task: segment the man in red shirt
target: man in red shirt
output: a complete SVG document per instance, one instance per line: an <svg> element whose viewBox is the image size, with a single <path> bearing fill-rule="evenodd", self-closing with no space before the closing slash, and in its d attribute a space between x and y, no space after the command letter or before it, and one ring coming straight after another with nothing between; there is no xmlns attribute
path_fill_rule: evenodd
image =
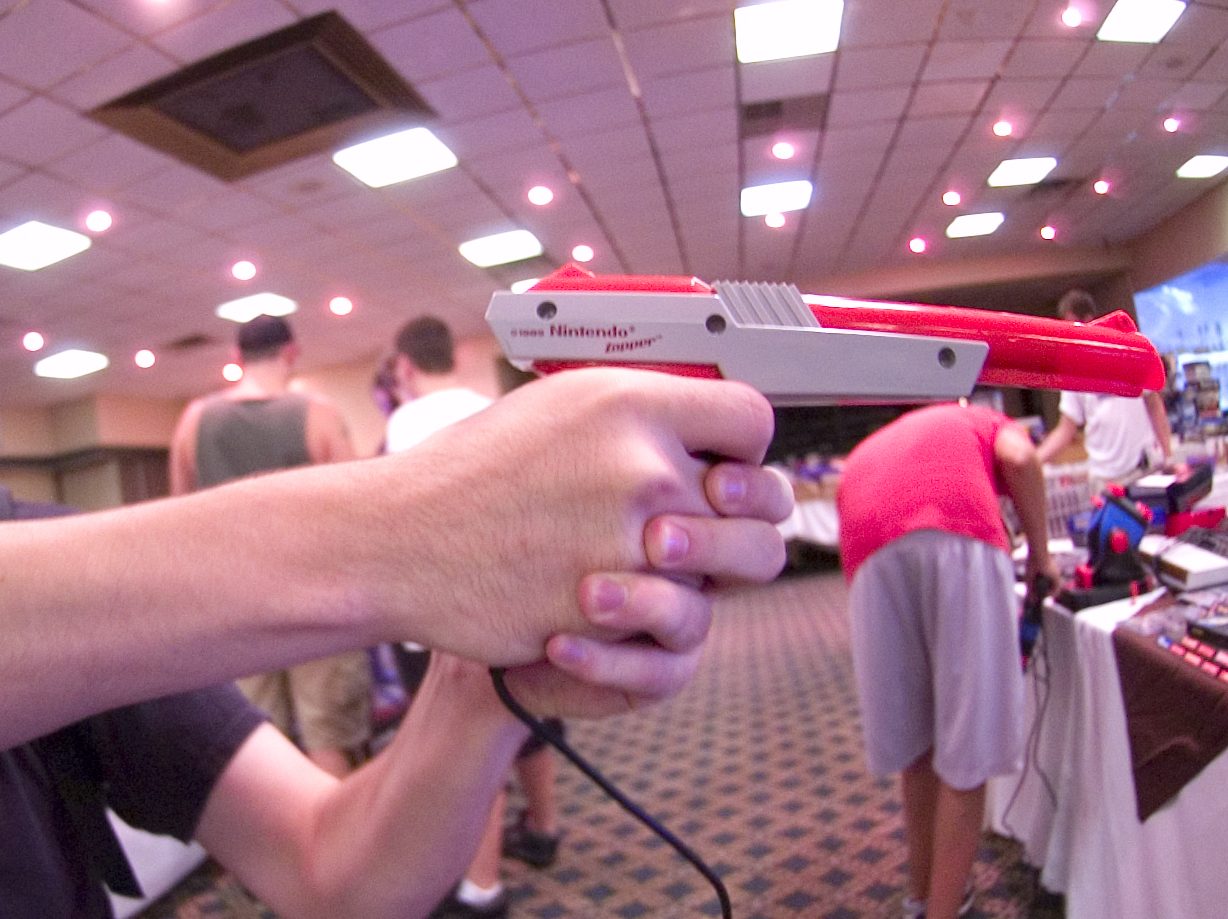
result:
<svg viewBox="0 0 1228 919"><path fill-rule="evenodd" d="M986 779L1019 768L1023 748L1023 684L1019 663L1018 612L1009 539L1000 515L999 495L1012 499L1028 542L1028 579L1042 573L1057 584L1057 572L1047 550L1043 472L1029 435L1006 416L983 407L945 404L912 411L866 438L848 457L838 498L842 564L849 583L852 646L869 768L878 775L900 772L910 863L909 893L904 902L904 916L952 919L972 908L970 873L981 831Z"/></svg>

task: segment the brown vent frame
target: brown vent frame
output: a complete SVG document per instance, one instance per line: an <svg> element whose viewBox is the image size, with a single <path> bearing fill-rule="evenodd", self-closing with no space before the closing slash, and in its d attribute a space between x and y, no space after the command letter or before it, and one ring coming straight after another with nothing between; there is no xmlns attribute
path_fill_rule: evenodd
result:
<svg viewBox="0 0 1228 919"><path fill-rule="evenodd" d="M436 116L427 104L353 27L335 12L327 12L207 58L90 111L90 118L228 182L304 156L332 150L394 128L415 126ZM285 54L306 50L316 53L327 66L370 101L372 108L244 151L237 150L204 131L194 128L158 109L159 103L194 91Z"/></svg>

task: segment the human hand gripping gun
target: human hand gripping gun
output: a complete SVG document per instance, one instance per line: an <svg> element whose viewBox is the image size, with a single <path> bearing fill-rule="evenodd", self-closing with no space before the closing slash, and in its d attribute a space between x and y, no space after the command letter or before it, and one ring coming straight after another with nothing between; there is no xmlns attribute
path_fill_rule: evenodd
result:
<svg viewBox="0 0 1228 919"><path fill-rule="evenodd" d="M776 406L936 401L967 396L976 384L1092 391L1131 396L1163 386L1165 373L1160 357L1123 311L1086 324L990 311L809 296L786 284L720 282L710 285L694 278L667 276L599 276L567 264L522 293L495 292L485 315L508 360L520 369L546 373L588 366L610 365L666 371L684 376L735 379L754 386ZM612 787L600 774L515 702L496 670L495 685L506 705L619 803L665 839L709 880L718 894L723 917L733 915L728 894L718 876L680 841ZM1025 663L1039 626L1039 605L1048 585L1032 585L1032 610L1021 639Z"/></svg>
<svg viewBox="0 0 1228 919"><path fill-rule="evenodd" d="M791 284L704 281L682 276L600 276L567 264L522 293L496 292L485 315L508 360L520 369L546 373L583 366L616 365L660 370L688 376L734 379L751 384L777 406L935 401L967 396L976 384L1101 392L1129 396L1163 388L1165 371L1157 351L1121 310L1087 323L984 310L803 295Z"/></svg>

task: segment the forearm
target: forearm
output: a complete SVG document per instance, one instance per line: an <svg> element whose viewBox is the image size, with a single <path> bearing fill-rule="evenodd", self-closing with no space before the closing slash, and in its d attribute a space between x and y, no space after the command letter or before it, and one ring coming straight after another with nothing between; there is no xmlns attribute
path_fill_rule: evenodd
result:
<svg viewBox="0 0 1228 919"><path fill-rule="evenodd" d="M335 542L311 538L312 527L343 512L341 490L295 474L125 509L0 526L0 680L0 746L5 746L96 711L370 643L381 630L370 606L343 590L338 568L345 560L328 553Z"/></svg>
<svg viewBox="0 0 1228 919"><path fill-rule="evenodd" d="M491 806L528 731L503 708L494 695L486 667L435 654L429 673L389 748L357 772L315 796L303 820L294 823L294 846L253 845L252 802L277 791L248 785L247 794L221 795L216 810L206 812L201 839L207 849L280 915L293 919L334 917L410 919L426 915L466 869L489 815ZM295 809L289 801L275 808L282 815Z"/></svg>
<svg viewBox="0 0 1228 919"><path fill-rule="evenodd" d="M1169 459L1172 454L1172 439L1171 424L1162 398L1158 393L1150 391L1144 394L1145 403L1154 433L1162 454L1165 460Z"/></svg>

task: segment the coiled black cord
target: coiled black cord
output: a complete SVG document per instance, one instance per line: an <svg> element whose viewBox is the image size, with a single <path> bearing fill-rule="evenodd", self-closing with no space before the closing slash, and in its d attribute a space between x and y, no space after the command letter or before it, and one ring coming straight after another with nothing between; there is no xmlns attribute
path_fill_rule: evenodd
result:
<svg viewBox="0 0 1228 919"><path fill-rule="evenodd" d="M491 668L491 676L497 693L503 704L541 740L555 749L624 809L670 845L703 876L709 881L716 893L724 919L732 919L732 907L728 892L719 876L691 849L675 835L628 798L596 769L579 755L564 739L520 705L506 687L503 668Z"/></svg>

